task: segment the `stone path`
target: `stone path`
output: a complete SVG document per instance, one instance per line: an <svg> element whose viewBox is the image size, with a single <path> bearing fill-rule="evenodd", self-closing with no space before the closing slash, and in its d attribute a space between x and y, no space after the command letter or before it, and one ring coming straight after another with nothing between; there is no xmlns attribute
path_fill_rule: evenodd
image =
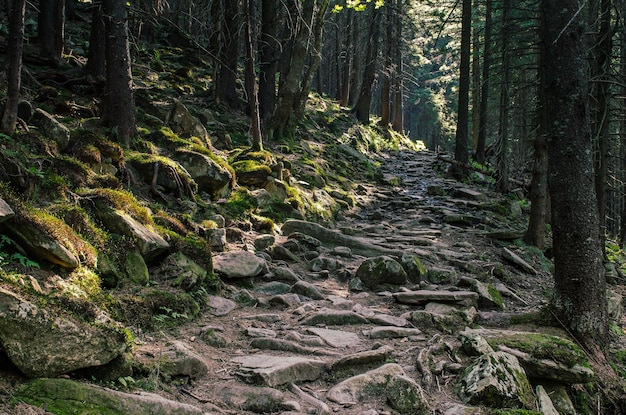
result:
<svg viewBox="0 0 626 415"><path fill-rule="evenodd" d="M259 246L268 246L251 259L250 243L234 242L227 254L216 254L216 269L228 278L228 290L212 300L212 313L181 328L176 337L189 351L168 356L178 361L181 372L171 371L170 376L184 379L175 397L204 408L210 413L359 414L484 413L463 403L454 390L460 372L470 363L470 357L463 353L458 333L476 323L490 328L511 325L511 316L526 311L536 311L550 282L549 274L542 268L537 253L507 243L508 255L501 240L524 229L508 200L482 189L447 180L437 174L448 167L431 153L397 152L386 156L383 167L385 184L377 187L359 186L357 207L329 226L290 220L272 246L260 242ZM155 342L148 341L141 348L157 358L173 348L164 341L155 350ZM182 367L202 365L201 375L189 377Z"/></svg>

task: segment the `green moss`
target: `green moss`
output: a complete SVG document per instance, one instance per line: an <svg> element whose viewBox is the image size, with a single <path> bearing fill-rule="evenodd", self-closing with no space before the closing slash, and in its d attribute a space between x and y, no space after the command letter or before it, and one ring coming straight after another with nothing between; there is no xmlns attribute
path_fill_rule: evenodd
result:
<svg viewBox="0 0 626 415"><path fill-rule="evenodd" d="M108 205L116 209L127 213L136 220L145 225L153 225L153 221L149 211L146 207L142 206L132 193L124 190L117 190L105 188L98 188L94 189L80 189L76 192L81 196L88 198L92 198L99 197L105 199Z"/></svg>
<svg viewBox="0 0 626 415"><path fill-rule="evenodd" d="M577 364L584 365L588 365L588 361L584 352L572 342L566 339L555 336L544 334L522 333L518 333L494 338L488 338L487 341L494 350L497 350L499 345L503 345L523 351L530 354L534 359L552 359L571 367Z"/></svg>
<svg viewBox="0 0 626 415"><path fill-rule="evenodd" d="M247 174L252 173L264 172L271 175L271 168L267 165L262 163L255 160L240 160L232 163L232 167L237 175Z"/></svg>
<svg viewBox="0 0 626 415"><path fill-rule="evenodd" d="M499 308L504 308L504 304L503 299L501 293L497 290L493 284L488 284L487 287L488 292L491 298Z"/></svg>
<svg viewBox="0 0 626 415"><path fill-rule="evenodd" d="M257 206L254 198L247 189L241 187L236 189L231 194L229 199L222 207L228 217L230 217L235 220L241 219L248 216Z"/></svg>

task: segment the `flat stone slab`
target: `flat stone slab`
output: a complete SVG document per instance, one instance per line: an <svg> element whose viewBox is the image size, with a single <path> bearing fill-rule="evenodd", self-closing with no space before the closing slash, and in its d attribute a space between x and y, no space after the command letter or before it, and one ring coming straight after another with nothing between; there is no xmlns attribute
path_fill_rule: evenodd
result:
<svg viewBox="0 0 626 415"><path fill-rule="evenodd" d="M233 301L222 297L216 296L209 296L208 306L211 310L211 314L218 316L224 316L228 314L236 308L236 303Z"/></svg>
<svg viewBox="0 0 626 415"><path fill-rule="evenodd" d="M415 291L399 292L393 294L394 299L401 304L416 305L421 305L434 302L454 303L471 306L476 306L478 301L479 296L477 293L469 291L425 290L419 290Z"/></svg>
<svg viewBox="0 0 626 415"><path fill-rule="evenodd" d="M258 276L267 266L265 260L248 251L239 251L235 252L228 252L213 256L213 266L216 273L224 275L228 278L249 278Z"/></svg>
<svg viewBox="0 0 626 415"><path fill-rule="evenodd" d="M340 370L344 368L369 364L384 362L391 354L394 350L390 345L386 345L377 349L365 351L345 356L333 362L330 369L332 371Z"/></svg>
<svg viewBox="0 0 626 415"><path fill-rule="evenodd" d="M378 368L362 374L346 379L333 387L327 392L326 397L331 401L344 405L353 405L368 396L372 396L372 391L381 390L392 377L405 374L401 366L394 363L389 363Z"/></svg>
<svg viewBox="0 0 626 415"><path fill-rule="evenodd" d="M312 381L321 377L327 368L327 364L321 360L308 359L303 357L281 356L276 356L259 354L237 357L230 361L241 364L241 366L237 374L246 381L253 383L264 384L271 387L275 386L304 381Z"/></svg>
<svg viewBox="0 0 626 415"><path fill-rule="evenodd" d="M327 329L321 328L308 328L307 331L316 335L323 339L327 344L333 347L340 348L346 348L361 344L362 340L357 334L349 332L338 330Z"/></svg>
<svg viewBox="0 0 626 415"><path fill-rule="evenodd" d="M420 336L423 334L422 331L416 328L395 327L385 326L375 327L369 332L370 339L379 339L398 338L402 338L416 336Z"/></svg>
<svg viewBox="0 0 626 415"><path fill-rule="evenodd" d="M344 310L323 309L304 318L301 322L302 325L306 325L313 326L318 324L335 325L369 324L369 320L356 312Z"/></svg>
<svg viewBox="0 0 626 415"><path fill-rule="evenodd" d="M394 316L386 314L376 314L368 319L371 323L376 324L383 326L389 326L404 327L408 326L409 321L404 318Z"/></svg>

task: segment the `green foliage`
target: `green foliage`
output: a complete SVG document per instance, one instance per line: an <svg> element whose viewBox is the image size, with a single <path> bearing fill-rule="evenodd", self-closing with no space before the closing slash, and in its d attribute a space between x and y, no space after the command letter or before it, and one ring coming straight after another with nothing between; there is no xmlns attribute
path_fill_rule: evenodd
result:
<svg viewBox="0 0 626 415"><path fill-rule="evenodd" d="M18 264L26 268L39 268L39 264L37 262L33 261L22 254L18 252L10 253L6 251L6 247L15 243L8 236L4 235L0 235L0 270L4 270L4 268L10 266Z"/></svg>
<svg viewBox="0 0 626 415"><path fill-rule="evenodd" d="M226 214L228 216L236 220L243 219L256 209L256 201L254 198L246 188L241 187L236 189L231 194L229 199L222 207Z"/></svg>

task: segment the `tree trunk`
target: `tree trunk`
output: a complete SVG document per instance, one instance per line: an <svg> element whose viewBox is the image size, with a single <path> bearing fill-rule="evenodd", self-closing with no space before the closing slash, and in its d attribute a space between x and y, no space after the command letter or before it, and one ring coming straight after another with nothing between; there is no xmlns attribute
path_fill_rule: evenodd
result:
<svg viewBox="0 0 626 415"><path fill-rule="evenodd" d="M251 116L251 122L252 150L259 151L263 149L261 129L261 125L259 107L258 90L255 71L255 64L252 22L251 16L255 7L253 1L243 0L243 7L244 11L246 28L245 32L246 52L245 79L247 87L249 104Z"/></svg>
<svg viewBox="0 0 626 415"><path fill-rule="evenodd" d="M545 239L549 196L548 195L547 181L548 169L548 159L546 137L546 131L548 120L548 110L546 106L545 93L544 76L540 76L537 91L538 104L537 109L538 131L533 143L534 149L531 187L530 192L530 200L531 204L528 227L524 235L524 242L529 245L535 246L543 250L545 247ZM544 71L543 66L543 57L546 52L542 50L539 54L538 62L539 72ZM546 47L540 41L540 47Z"/></svg>
<svg viewBox="0 0 626 415"><path fill-rule="evenodd" d="M403 99L403 76L402 35L402 28L403 4L402 0L396 0L395 10L393 22L393 43L394 73L393 92L394 96L393 103L393 116L392 129L403 134L404 130L403 110L404 112Z"/></svg>
<svg viewBox="0 0 626 415"><path fill-rule="evenodd" d="M92 19L88 57L86 68L86 74L98 80L104 80L106 75L105 67L106 63L106 49L105 24L102 12L102 6L101 2L94 2L92 5Z"/></svg>
<svg viewBox="0 0 626 415"><path fill-rule="evenodd" d="M301 81L308 53L308 44L310 40L313 14L315 4L315 0L303 0L301 6L294 6L298 9L292 16L298 16L296 32L293 34L291 54L289 62L285 68L284 64L281 69L277 106L271 121L270 134L270 138L274 135L281 137L290 135L293 127L294 115L294 105L301 87L300 81Z"/></svg>
<svg viewBox="0 0 626 415"><path fill-rule="evenodd" d="M478 139L480 127L480 102L481 82L480 59L480 40L477 25L473 25L472 36L472 61L471 65L472 79L471 97L472 103L472 112L471 116L472 122L471 140L472 144L472 149L476 150L478 143ZM475 14L477 14L478 8L478 1L474 0L473 8Z"/></svg>
<svg viewBox="0 0 626 415"><path fill-rule="evenodd" d="M485 153L487 132L488 114L489 89L490 79L491 52L492 18L492 0L486 0L486 10L483 59L480 111L479 123L480 123L476 152L476 161L481 164L484 164L486 160Z"/></svg>
<svg viewBox="0 0 626 415"><path fill-rule="evenodd" d="M543 0L541 4L542 17L542 38L545 48L543 72L546 98L546 108L550 110L547 128L547 137L549 168L548 184L552 202L552 229L553 233L555 293L552 302L556 315L581 343L595 350L596 346L605 347L608 340L608 324L606 288L598 230L599 226L597 203L595 192L591 134L589 128L588 81L585 40L586 27L584 17L577 13L570 0Z"/></svg>
<svg viewBox="0 0 626 415"><path fill-rule="evenodd" d="M238 102L236 91L237 71L237 63L239 56L239 14L238 1L230 0L215 0L222 1L221 11L223 12L221 28L221 35L217 66L216 89L216 100L236 109Z"/></svg>
<svg viewBox="0 0 626 415"><path fill-rule="evenodd" d="M64 47L65 2L64 0L39 0L38 33L41 55L46 58L50 59L54 61L61 59Z"/></svg>
<svg viewBox="0 0 626 415"><path fill-rule="evenodd" d="M354 112L357 120L364 124L370 123L370 110L372 99L373 86L376 73L376 68L380 30L380 11L374 7L371 7L371 16L368 41L366 51L365 64L362 81L358 98L354 108Z"/></svg>
<svg viewBox="0 0 626 415"><path fill-rule="evenodd" d="M509 15L510 11L510 0L503 0L502 9L502 27L501 31L502 57L502 77L500 95L500 119L499 150L497 160L497 173L496 188L502 193L507 193L509 190L509 163L510 159L509 150L509 133L510 99L509 84L510 78L510 53L509 49L510 27Z"/></svg>
<svg viewBox="0 0 626 415"><path fill-rule="evenodd" d="M609 84L611 76L610 71L612 56L611 0L601 0L600 5L599 30L594 53L596 59L595 66L597 73L594 77L596 81L595 95L596 108L594 125L595 129L594 134L598 149L596 160L595 182L600 228L601 247L604 255L604 244L606 232L607 185L610 141L610 99Z"/></svg>
<svg viewBox="0 0 626 415"><path fill-rule="evenodd" d="M259 102L261 117L265 123L269 121L275 109L276 103L276 81L275 77L278 67L278 60L280 56L280 50L281 46L278 40L279 14L279 4L277 0L261 0L261 7L262 21L260 38L259 63L260 70L259 77Z"/></svg>
<svg viewBox="0 0 626 415"><path fill-rule="evenodd" d="M352 72L355 56L355 54L353 50L355 38L353 34L354 32L353 28L356 24L354 16L355 12L350 9L346 11L346 21L345 36L346 40L342 55L343 55L343 73L341 87L341 97L339 101L339 105L346 108L349 104L350 94L352 79Z"/></svg>
<svg viewBox="0 0 626 415"><path fill-rule="evenodd" d="M299 91L294 102L294 116L296 121L302 118L304 114L306 104L311 87L312 81L314 76L318 70L322 57L322 36L325 16L329 5L329 0L318 0L319 4L316 11L314 21L312 25L312 46L309 54L309 63L303 76L303 80Z"/></svg>
<svg viewBox="0 0 626 415"><path fill-rule="evenodd" d="M392 45L393 32L392 23L392 8L393 2L387 2L385 5L384 23L385 31L385 41L384 39L385 49L383 52L384 58L384 67L381 76L382 76L381 101L381 114L380 125L387 127L390 123L391 117L390 113L391 107L391 79L393 70L392 65L393 64L392 57L393 50Z"/></svg>
<svg viewBox="0 0 626 415"><path fill-rule="evenodd" d="M472 13L471 0L462 0L462 27L461 50L458 108L457 123L455 146L455 159L458 163L451 164L448 172L453 178L462 179L468 176L468 170L464 167L468 162L469 109L470 69L471 37L471 17Z"/></svg>
<svg viewBox="0 0 626 415"><path fill-rule="evenodd" d="M103 10L107 18L105 22L106 32L106 80L104 102L103 124L112 128L119 142L129 148L131 139L134 135L136 128L134 108L133 87L128 37L126 2L115 0L103 0Z"/></svg>
<svg viewBox="0 0 626 415"><path fill-rule="evenodd" d="M13 0L11 6L9 13L9 22L8 57L7 84L7 98L1 121L1 128L4 133L10 135L14 134L17 123L17 112L20 96L21 74L22 65L23 43L24 34L25 0Z"/></svg>

